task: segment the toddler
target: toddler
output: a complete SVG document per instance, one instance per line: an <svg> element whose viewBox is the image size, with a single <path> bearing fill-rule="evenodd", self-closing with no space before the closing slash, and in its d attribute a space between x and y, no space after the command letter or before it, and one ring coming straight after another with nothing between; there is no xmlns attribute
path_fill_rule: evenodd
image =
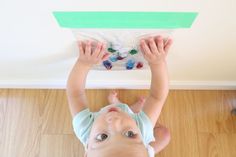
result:
<svg viewBox="0 0 236 157"><path fill-rule="evenodd" d="M144 57L147 61L150 67L152 75L151 82L150 93L147 98L141 97L139 99L135 104L129 106L121 102L119 99L116 91L111 91L108 96L109 105L101 109L97 112L92 112L88 109L88 105L86 100L85 89L86 78L88 73L92 66L108 59L109 55L106 51L105 44L99 42L85 41L87 42L82 41L78 43L80 55L73 68L69 76L67 84L67 94L70 110L73 117L73 127L76 135L85 147L85 156L90 157L126 157L124 156L131 157L133 156L138 157L152 157L161 150L169 143L170 137L168 129L156 122L157 121L169 91L167 66L166 59L169 49L172 43L171 39L164 40L161 36L144 38L140 42L140 49Z"/></svg>

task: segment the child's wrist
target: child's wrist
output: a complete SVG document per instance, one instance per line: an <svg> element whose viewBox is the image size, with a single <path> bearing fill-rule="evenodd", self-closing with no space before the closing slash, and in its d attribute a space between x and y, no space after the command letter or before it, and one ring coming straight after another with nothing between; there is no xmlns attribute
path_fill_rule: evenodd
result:
<svg viewBox="0 0 236 157"><path fill-rule="evenodd" d="M77 63L75 63L82 67L88 69L92 68L93 65L89 63L79 60L77 60Z"/></svg>
<svg viewBox="0 0 236 157"><path fill-rule="evenodd" d="M164 61L164 60L159 62L153 63L148 62L150 63L148 63L150 67L150 68L154 68L159 67L163 65L166 65L167 64L166 61Z"/></svg>

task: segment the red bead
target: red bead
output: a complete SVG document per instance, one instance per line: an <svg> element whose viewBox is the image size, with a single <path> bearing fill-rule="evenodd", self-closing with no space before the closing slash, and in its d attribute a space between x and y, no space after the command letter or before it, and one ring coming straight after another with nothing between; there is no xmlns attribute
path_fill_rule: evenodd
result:
<svg viewBox="0 0 236 157"><path fill-rule="evenodd" d="M136 66L137 69L139 69L143 67L143 63L142 62L138 62Z"/></svg>

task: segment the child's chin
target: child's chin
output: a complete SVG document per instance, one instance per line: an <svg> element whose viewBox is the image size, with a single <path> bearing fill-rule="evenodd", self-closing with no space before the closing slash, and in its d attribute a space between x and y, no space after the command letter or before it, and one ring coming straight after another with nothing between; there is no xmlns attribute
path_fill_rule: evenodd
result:
<svg viewBox="0 0 236 157"><path fill-rule="evenodd" d="M101 108L99 112L101 113L105 113L108 112L109 108L115 107L120 111L121 110L117 107L116 106L116 104L112 104L108 105L102 108L102 110Z"/></svg>

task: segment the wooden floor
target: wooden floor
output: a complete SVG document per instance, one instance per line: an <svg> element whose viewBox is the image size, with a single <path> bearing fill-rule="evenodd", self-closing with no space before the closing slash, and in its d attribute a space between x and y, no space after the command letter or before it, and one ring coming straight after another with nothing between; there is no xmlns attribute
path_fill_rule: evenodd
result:
<svg viewBox="0 0 236 157"><path fill-rule="evenodd" d="M71 122L66 96L64 90L8 90L0 90L0 157L83 157L83 148L73 133ZM236 117L230 114L231 109L236 106L236 91L172 91L170 92L159 121L170 129L172 138L170 143L167 148L157 155L159 157L236 157ZM90 106L94 111L107 104L106 98L108 90L87 90ZM134 103L138 95L148 95L148 90L118 90L121 100L129 104Z"/></svg>

